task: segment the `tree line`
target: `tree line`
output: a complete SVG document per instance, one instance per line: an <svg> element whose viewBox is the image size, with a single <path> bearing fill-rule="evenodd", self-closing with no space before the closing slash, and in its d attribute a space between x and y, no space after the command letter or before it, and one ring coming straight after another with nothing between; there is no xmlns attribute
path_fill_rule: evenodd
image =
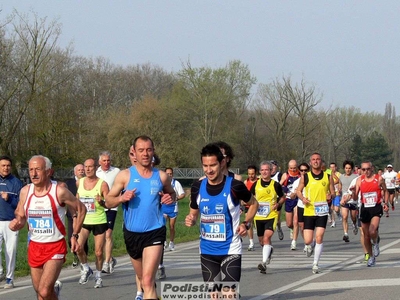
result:
<svg viewBox="0 0 400 300"><path fill-rule="evenodd" d="M180 167L200 167L200 148L210 142L222 140L232 145L236 155L232 166L244 169L250 164L258 164L261 160L274 159L285 169L288 161L294 158L300 162L307 161L310 154L316 151L320 152L327 163L336 162L340 166L344 159L353 159L357 165L367 158L380 168L389 163L400 169L400 119L391 103L386 103L384 115L374 112L363 113L356 107L331 107L325 110L321 106L323 96L314 85L303 80L294 83L290 75L279 77L268 83L258 83L248 66L239 60L233 60L220 67L193 67L189 61L183 62L181 70L170 73L161 67L150 63L124 66L117 65L103 57L84 57L75 55L72 46L63 48L58 45L58 40L61 35L61 24L33 14L24 16L16 11L0 23L0 152L12 156L18 166L25 166L28 159L35 154L44 154L52 160L56 169L68 169L90 157L96 158L100 151L107 150L113 154L113 164L123 168L129 165L128 151L134 137L144 134L151 136L155 142L156 153L161 157L161 166Z"/></svg>

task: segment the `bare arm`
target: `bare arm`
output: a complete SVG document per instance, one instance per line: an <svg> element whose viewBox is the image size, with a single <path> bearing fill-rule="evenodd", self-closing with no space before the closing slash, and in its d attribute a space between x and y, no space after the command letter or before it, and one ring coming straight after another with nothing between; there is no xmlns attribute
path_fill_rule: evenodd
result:
<svg viewBox="0 0 400 300"><path fill-rule="evenodd" d="M299 180L300 180L298 187L296 191L297 196L304 204L308 204L310 203L308 198L303 196L304 182L304 176L303 174Z"/></svg>
<svg viewBox="0 0 400 300"><path fill-rule="evenodd" d="M80 201L66 188L60 187L57 191L58 195L57 195L61 203L65 203L68 207L71 213L73 221L73 234L77 234L80 232L84 220L86 215L86 208L84 204ZM79 250L80 246L76 238L73 235L71 238L71 252L75 252Z"/></svg>
<svg viewBox="0 0 400 300"><path fill-rule="evenodd" d="M185 225L188 227L194 226L196 223L198 217L199 211L200 210L196 209L190 208L189 214L186 216L185 221Z"/></svg>
<svg viewBox="0 0 400 300"><path fill-rule="evenodd" d="M159 171L160 173L160 177L161 181L163 184L163 192L161 196L161 203L164 204L171 204L175 202L177 198L175 191L172 186L171 183L171 179L165 172L161 171Z"/></svg>
<svg viewBox="0 0 400 300"><path fill-rule="evenodd" d="M116 207L120 204L129 201L133 198L135 197L135 193L136 189L130 191L126 191L121 195L122 189L123 191L126 187L128 183L130 176L129 168L118 173L111 189L105 197L106 203L105 203L107 208L112 208Z"/></svg>

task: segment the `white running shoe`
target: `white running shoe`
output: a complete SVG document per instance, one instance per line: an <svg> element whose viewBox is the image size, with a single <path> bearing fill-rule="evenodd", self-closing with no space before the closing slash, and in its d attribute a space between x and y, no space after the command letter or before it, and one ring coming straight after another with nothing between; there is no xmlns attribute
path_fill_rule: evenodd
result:
<svg viewBox="0 0 400 300"><path fill-rule="evenodd" d="M63 285L61 281L60 280L56 280L55 284L54 285L54 291L57 297L57 299L61 300L60 299L60 293Z"/></svg>
<svg viewBox="0 0 400 300"><path fill-rule="evenodd" d="M104 262L103 265L102 269L102 273L109 274L110 272L110 266L108 262Z"/></svg>
<svg viewBox="0 0 400 300"><path fill-rule="evenodd" d="M313 274L317 274L320 273L320 270L317 264L313 264L312 271Z"/></svg>
<svg viewBox="0 0 400 300"><path fill-rule="evenodd" d="M311 245L307 245L306 248L306 253L307 257L311 257L312 253L313 255L313 250L314 250L312 246Z"/></svg>
<svg viewBox="0 0 400 300"><path fill-rule="evenodd" d="M335 225L335 221L333 221L331 225L331 228L334 228L336 224Z"/></svg>
<svg viewBox="0 0 400 300"><path fill-rule="evenodd" d="M297 248L297 244L295 240L292 240L290 249L292 250L296 250Z"/></svg>
<svg viewBox="0 0 400 300"><path fill-rule="evenodd" d="M79 284L86 284L91 276L93 275L93 272L91 268L90 267L87 271L83 270L81 272L81 276L79 282Z"/></svg>
<svg viewBox="0 0 400 300"><path fill-rule="evenodd" d="M117 260L113 257L112 256L111 262L109 264L109 272L110 274L114 273L116 264L117 264Z"/></svg>
<svg viewBox="0 0 400 300"><path fill-rule="evenodd" d="M174 251L175 249L174 242L170 241L169 244L169 249L170 251Z"/></svg>
<svg viewBox="0 0 400 300"><path fill-rule="evenodd" d="M100 278L96 278L95 281L94 289L95 288L102 288L103 286L102 282L102 278L98 277Z"/></svg>

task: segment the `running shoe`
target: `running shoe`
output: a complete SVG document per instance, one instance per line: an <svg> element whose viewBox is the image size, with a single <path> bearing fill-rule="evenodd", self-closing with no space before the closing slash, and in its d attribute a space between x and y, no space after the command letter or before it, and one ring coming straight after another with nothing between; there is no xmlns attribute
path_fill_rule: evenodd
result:
<svg viewBox="0 0 400 300"><path fill-rule="evenodd" d="M103 265L102 269L102 273L109 274L110 272L110 266L108 262L104 262Z"/></svg>
<svg viewBox="0 0 400 300"><path fill-rule="evenodd" d="M292 250L296 250L297 248L297 244L295 240L292 240L290 248Z"/></svg>
<svg viewBox="0 0 400 300"><path fill-rule="evenodd" d="M270 263L273 252L273 248L271 245L271 251L267 259L267 260L266 264L269 265Z"/></svg>
<svg viewBox="0 0 400 300"><path fill-rule="evenodd" d="M163 266L159 268L158 271L158 279L165 279L166 277L165 267Z"/></svg>
<svg viewBox="0 0 400 300"><path fill-rule="evenodd" d="M303 251L305 254L307 250L307 245L305 245Z"/></svg>
<svg viewBox="0 0 400 300"><path fill-rule="evenodd" d="M388 219L389 215L389 211L386 212L386 216Z"/></svg>
<svg viewBox="0 0 400 300"><path fill-rule="evenodd" d="M95 281L94 289L95 288L102 288L103 286L102 282L102 278L98 277L100 278L96 278Z"/></svg>
<svg viewBox="0 0 400 300"><path fill-rule="evenodd" d="M169 249L170 251L174 251L175 249L174 242L170 241L169 245Z"/></svg>
<svg viewBox="0 0 400 300"><path fill-rule="evenodd" d="M279 240L283 240L284 238L284 234L282 229L280 225L279 226L278 224L277 229Z"/></svg>
<svg viewBox="0 0 400 300"><path fill-rule="evenodd" d="M4 286L4 289L10 289L14 288L14 284L12 279L8 278L6 278L6 282Z"/></svg>
<svg viewBox="0 0 400 300"><path fill-rule="evenodd" d="M313 264L312 271L313 274L317 274L320 273L320 270L317 264Z"/></svg>
<svg viewBox="0 0 400 300"><path fill-rule="evenodd" d="M57 280L56 281L54 285L54 291L57 297L57 299L60 299L60 293L62 288L62 284L63 285L61 281Z"/></svg>
<svg viewBox="0 0 400 300"><path fill-rule="evenodd" d="M374 257L378 257L380 253L379 244L380 243L376 243L372 245L373 249L373 255Z"/></svg>
<svg viewBox="0 0 400 300"><path fill-rule="evenodd" d="M93 275L93 272L91 268L89 267L90 268L86 271L87 270L82 270L81 272L81 276L79 282L79 284L86 284L91 276Z"/></svg>
<svg viewBox="0 0 400 300"><path fill-rule="evenodd" d="M367 264L368 267L372 267L375 266L375 257L369 257Z"/></svg>
<svg viewBox="0 0 400 300"><path fill-rule="evenodd" d="M78 265L79 261L78 257L76 253L74 253L73 261L72 264L72 268L76 268Z"/></svg>
<svg viewBox="0 0 400 300"><path fill-rule="evenodd" d="M331 228L334 228L336 224L335 225L335 221L333 221L331 225Z"/></svg>
<svg viewBox="0 0 400 300"><path fill-rule="evenodd" d="M109 264L109 272L110 274L114 273L116 264L117 264L117 260L113 257L112 256L111 262Z"/></svg>
<svg viewBox="0 0 400 300"><path fill-rule="evenodd" d="M364 258L364 259L363 263L367 264L370 257L371 256L367 253L365 253Z"/></svg>
<svg viewBox="0 0 400 300"><path fill-rule="evenodd" d="M356 235L358 234L358 228L354 223L353 225L353 234Z"/></svg>
<svg viewBox="0 0 400 300"><path fill-rule="evenodd" d="M143 296L141 295L137 295L135 298L135 300L143 300Z"/></svg>
<svg viewBox="0 0 400 300"><path fill-rule="evenodd" d="M260 269L260 273L265 274L266 274L267 268L266 263L262 262L264 263L260 263L258 266L259 271Z"/></svg>
<svg viewBox="0 0 400 300"><path fill-rule="evenodd" d="M343 237L343 241L347 242L345 243L351 242L349 241L349 237L346 233Z"/></svg>
<svg viewBox="0 0 400 300"><path fill-rule="evenodd" d="M248 247L248 251L254 251L254 245L249 245Z"/></svg>
<svg viewBox="0 0 400 300"><path fill-rule="evenodd" d="M313 250L314 250L312 246L310 245L305 246L307 247L306 249L306 253L307 257L311 257L312 253L313 255Z"/></svg>

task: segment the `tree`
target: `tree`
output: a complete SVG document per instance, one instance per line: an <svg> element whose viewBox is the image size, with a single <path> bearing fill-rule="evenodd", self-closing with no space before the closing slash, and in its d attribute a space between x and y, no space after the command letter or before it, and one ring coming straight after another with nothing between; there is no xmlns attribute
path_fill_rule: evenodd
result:
<svg viewBox="0 0 400 300"><path fill-rule="evenodd" d="M2 41L2 49L7 50L0 52L1 73L0 90L0 130L2 134L0 137L0 151L3 153L12 154L11 147L12 143L17 144L15 137L22 122L26 122L26 112L34 103L38 103L45 100L45 96L54 88L66 80L70 74L64 70L61 77L57 73L57 77L50 71L59 64L63 64L63 61L58 61L53 54L57 49L57 41L60 34L60 24L55 21L47 22L46 18L40 18L35 14L33 14L33 19L30 23L28 15L22 15L15 11L11 21L7 26ZM30 148L29 139L25 147ZM30 125L28 121L25 127Z"/></svg>

